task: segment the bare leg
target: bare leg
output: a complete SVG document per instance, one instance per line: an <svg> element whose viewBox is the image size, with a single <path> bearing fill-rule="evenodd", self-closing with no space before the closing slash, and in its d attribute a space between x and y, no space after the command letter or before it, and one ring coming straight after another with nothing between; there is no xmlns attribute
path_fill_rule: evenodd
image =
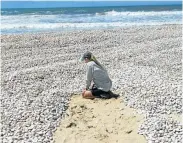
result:
<svg viewBox="0 0 183 143"><path fill-rule="evenodd" d="M83 98L88 99L92 99L96 98L92 95L91 91L86 90L85 92L84 90L82 94Z"/></svg>

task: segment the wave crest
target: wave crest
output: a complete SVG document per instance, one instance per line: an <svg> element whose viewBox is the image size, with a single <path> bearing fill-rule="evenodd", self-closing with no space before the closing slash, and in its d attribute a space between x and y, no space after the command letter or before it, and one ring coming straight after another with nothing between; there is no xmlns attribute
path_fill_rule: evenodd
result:
<svg viewBox="0 0 183 143"><path fill-rule="evenodd" d="M105 12L104 15L109 16L152 16L167 15L181 15L182 13L182 11L150 11L146 12L144 11L132 12L128 11L122 12L118 12L113 10L111 11ZM100 15L99 13L96 13L96 15ZM102 15L104 14L100 14Z"/></svg>

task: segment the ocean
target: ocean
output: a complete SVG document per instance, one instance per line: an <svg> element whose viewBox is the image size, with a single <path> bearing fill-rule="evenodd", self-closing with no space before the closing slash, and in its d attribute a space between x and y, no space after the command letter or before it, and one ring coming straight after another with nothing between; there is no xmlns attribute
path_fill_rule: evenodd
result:
<svg viewBox="0 0 183 143"><path fill-rule="evenodd" d="M95 7L73 8L27 8L1 9L1 34L26 33L44 32L65 31L81 30L100 29L122 27L134 26L145 25L151 25L174 24L182 24L182 5L161 6L136 6L102 7Z"/></svg>

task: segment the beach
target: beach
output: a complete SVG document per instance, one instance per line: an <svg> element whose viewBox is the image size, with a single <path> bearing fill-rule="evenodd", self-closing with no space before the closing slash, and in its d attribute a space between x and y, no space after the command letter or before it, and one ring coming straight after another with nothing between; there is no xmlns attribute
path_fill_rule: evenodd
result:
<svg viewBox="0 0 183 143"><path fill-rule="evenodd" d="M1 135L3 143L14 142L29 142L34 143L45 142L54 142L53 137L65 117L68 110L71 99L75 94L80 95L85 84L86 65L78 60L85 51L91 51L96 57L105 67L108 71L109 75L113 82L112 91L119 93L121 97L116 102L121 99L122 104L127 108L132 108L137 116L142 119L137 130L135 132L144 137L147 142L164 142L168 143L177 142L181 142L183 132L181 123L182 105L182 90L181 92L182 67L181 63L182 57L182 25L161 25L157 26L133 26L121 28L94 30L80 30L72 32L51 32L15 34L5 34L1 35L1 57L2 61L1 70L1 89L2 93L1 100L2 111L1 115L2 129ZM92 102L78 97L78 103ZM134 126L138 125L135 122Z"/></svg>

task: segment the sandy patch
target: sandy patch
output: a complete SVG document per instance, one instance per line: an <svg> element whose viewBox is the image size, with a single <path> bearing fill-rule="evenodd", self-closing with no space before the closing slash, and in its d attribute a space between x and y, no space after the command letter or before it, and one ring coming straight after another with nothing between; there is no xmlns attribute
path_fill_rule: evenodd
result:
<svg viewBox="0 0 183 143"><path fill-rule="evenodd" d="M99 99L90 100L84 99L80 96L74 94L71 99L69 108L67 112L68 116L62 121L60 126L55 133L54 137L55 143L123 143L144 143L146 142L145 138L137 133L139 125L143 121L143 117L136 114L134 109L126 107L122 101L122 98L105 100Z"/></svg>

